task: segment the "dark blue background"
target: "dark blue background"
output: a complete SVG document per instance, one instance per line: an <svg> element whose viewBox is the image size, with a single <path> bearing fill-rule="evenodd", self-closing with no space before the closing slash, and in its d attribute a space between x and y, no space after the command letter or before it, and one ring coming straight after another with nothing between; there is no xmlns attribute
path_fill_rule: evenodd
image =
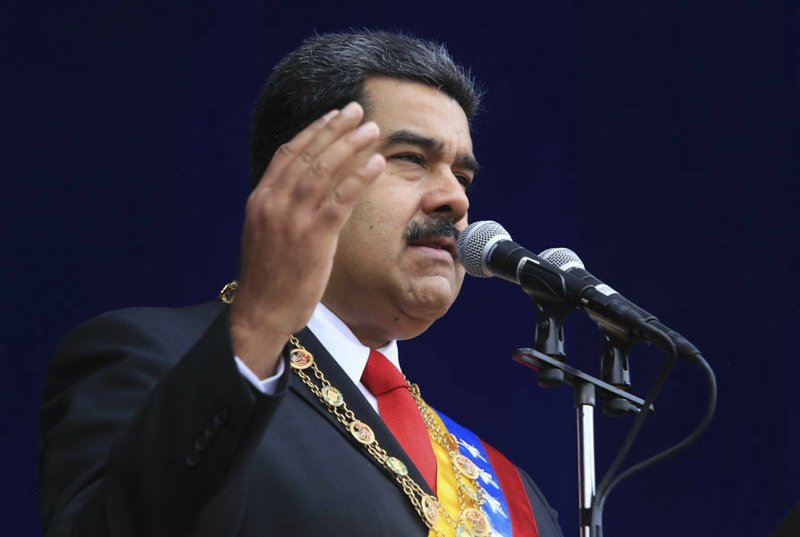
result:
<svg viewBox="0 0 800 537"><path fill-rule="evenodd" d="M563 244L577 250L591 270L697 343L717 372L720 388L719 411L708 433L688 451L620 486L606 508L606 535L622 537L689 535L764 535L800 496L800 410L795 391L800 351L798 272L798 6L791 2L646 2L519 2L500 0L481 4L418 2L321 3L227 2L30 3L0 11L2 66L3 205L2 209L4 312L0 342L5 371L0 378L3 499L0 505L3 535L38 535L36 480L37 409L46 364L57 341L76 323L108 309L131 305L180 305L210 299L236 272L242 207L247 194L246 143L249 110L271 66L310 33L357 27L401 29L446 42L456 59L470 66L489 92L473 138L484 170L472 197L471 219L499 219L518 241L536 250ZM532 372L509 360L514 348L531 344L535 317L525 294L506 282L470 280L452 311L422 338L402 345L405 368L432 403L478 432L531 473L560 512L565 535L576 535L575 434L570 391L538 389ZM632 455L638 460L689 433L701 416L706 390L697 367L679 363ZM570 364L598 373L599 339L592 324L576 315L566 328ZM597 420L598 466L606 468L631 420L602 418ZM631 355L635 392L645 393L663 359L649 347L637 346Z"/></svg>

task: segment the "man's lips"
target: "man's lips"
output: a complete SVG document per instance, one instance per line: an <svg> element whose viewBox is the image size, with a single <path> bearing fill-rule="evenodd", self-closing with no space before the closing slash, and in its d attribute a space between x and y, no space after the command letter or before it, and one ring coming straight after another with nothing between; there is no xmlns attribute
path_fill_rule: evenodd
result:
<svg viewBox="0 0 800 537"><path fill-rule="evenodd" d="M447 251L454 260L456 257L456 242L454 237L450 236L437 236L435 237L430 237L412 241L409 241L409 246L426 247Z"/></svg>

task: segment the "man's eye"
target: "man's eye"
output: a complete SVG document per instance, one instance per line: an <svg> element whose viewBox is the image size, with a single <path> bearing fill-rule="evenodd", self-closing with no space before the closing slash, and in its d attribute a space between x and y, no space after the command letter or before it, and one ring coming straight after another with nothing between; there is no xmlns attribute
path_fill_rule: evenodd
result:
<svg viewBox="0 0 800 537"><path fill-rule="evenodd" d="M414 154L402 154L394 157L394 158L415 164L424 165L424 159L420 155Z"/></svg>
<svg viewBox="0 0 800 537"><path fill-rule="evenodd" d="M456 174L456 177L459 182L463 187L464 188L465 192L469 192L472 186L473 180L469 177L464 175Z"/></svg>

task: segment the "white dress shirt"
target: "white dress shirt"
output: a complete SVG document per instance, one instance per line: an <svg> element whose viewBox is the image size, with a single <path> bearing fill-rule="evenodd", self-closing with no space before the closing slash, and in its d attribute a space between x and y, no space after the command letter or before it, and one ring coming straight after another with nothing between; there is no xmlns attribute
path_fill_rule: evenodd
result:
<svg viewBox="0 0 800 537"><path fill-rule="evenodd" d="M370 348L362 344L345 324L329 309L320 302L316 307L312 316L307 326L329 353L356 385L373 408L378 412L377 400L360 381L370 353ZM279 360L275 375L261 381L236 355L235 359L241 374L261 392L270 395L275 393L278 382L282 375L289 374L285 371L284 360ZM383 347L376 349L384 355L396 367L400 370L398 347L394 340Z"/></svg>

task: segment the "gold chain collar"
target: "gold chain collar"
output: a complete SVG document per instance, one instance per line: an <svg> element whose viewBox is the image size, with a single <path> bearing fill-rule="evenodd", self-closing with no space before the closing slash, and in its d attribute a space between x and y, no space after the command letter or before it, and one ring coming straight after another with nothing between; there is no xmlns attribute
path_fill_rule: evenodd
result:
<svg viewBox="0 0 800 537"><path fill-rule="evenodd" d="M294 347L289 354L289 362L292 370L335 418L388 474L393 477L427 527L439 537L446 537L442 531L435 527L440 518L453 528L458 537L487 537L490 532L490 525L486 516L480 508L484 501L482 488L476 482L480 471L468 458L460 454L456 437L442 429L432 410L422 398L418 385L412 384L404 378L422 416L430 437L448 453L456 480L456 488L460 512L457 520L441 506L437 498L425 492L414 479L409 476L407 467L399 458L390 455L379 444L370 426L358 419L348 406L340 390L332 386L318 366L312 354L304 347L296 336L292 335L289 340ZM218 300L226 304L232 304L239 282L231 281L220 291Z"/></svg>

